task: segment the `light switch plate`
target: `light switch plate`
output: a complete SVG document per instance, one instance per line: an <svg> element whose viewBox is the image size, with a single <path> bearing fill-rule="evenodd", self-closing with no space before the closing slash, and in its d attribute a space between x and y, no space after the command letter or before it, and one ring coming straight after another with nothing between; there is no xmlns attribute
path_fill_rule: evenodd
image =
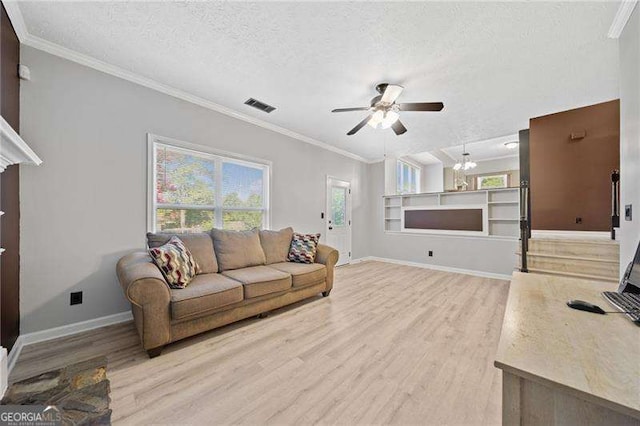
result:
<svg viewBox="0 0 640 426"><path fill-rule="evenodd" d="M625 214L625 220L627 221L631 221L632 219L632 205L630 204L626 205L625 206L625 210L624 208Z"/></svg>

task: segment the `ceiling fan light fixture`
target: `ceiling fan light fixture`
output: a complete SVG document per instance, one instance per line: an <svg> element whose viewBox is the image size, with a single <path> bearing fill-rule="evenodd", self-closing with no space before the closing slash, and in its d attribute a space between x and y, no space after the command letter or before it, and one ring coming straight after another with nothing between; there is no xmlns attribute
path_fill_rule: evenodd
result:
<svg viewBox="0 0 640 426"><path fill-rule="evenodd" d="M393 110L388 110L384 115L384 117L381 122L380 125L382 129L387 129L391 127L399 118L399 113Z"/></svg>
<svg viewBox="0 0 640 426"><path fill-rule="evenodd" d="M377 129L378 127L382 122L384 118L384 111L380 109L377 109L373 114L371 118L368 122L367 124L369 124L372 128Z"/></svg>

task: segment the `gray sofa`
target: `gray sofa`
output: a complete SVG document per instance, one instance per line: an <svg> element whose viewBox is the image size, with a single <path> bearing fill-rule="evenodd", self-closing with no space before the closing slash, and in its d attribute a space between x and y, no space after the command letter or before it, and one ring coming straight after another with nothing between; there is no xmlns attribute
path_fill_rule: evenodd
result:
<svg viewBox="0 0 640 426"><path fill-rule="evenodd" d="M192 254L200 268L200 272L185 289L171 289L146 251L135 252L121 258L117 264L117 274L125 295L131 303L135 324L143 346L150 357L158 356L166 344L247 318L261 314L322 293L326 297L331 292L335 265L338 259L338 251L325 245L319 244L314 264L294 263L286 260L293 230L289 228L279 231L229 231L213 230L209 233L187 234L178 235ZM173 234L147 234L148 247L157 247L168 241Z"/></svg>

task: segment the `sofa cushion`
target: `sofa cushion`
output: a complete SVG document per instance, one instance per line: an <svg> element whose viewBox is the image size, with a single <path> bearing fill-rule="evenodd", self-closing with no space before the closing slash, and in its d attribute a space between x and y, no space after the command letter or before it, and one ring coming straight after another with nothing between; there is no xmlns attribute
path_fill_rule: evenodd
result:
<svg viewBox="0 0 640 426"><path fill-rule="evenodd" d="M218 263L214 252L213 241L208 233L179 234L161 233L147 233L147 243L149 248L154 248L163 245L169 241L171 237L176 236L182 240L184 244L189 250L198 264L199 270L197 273L214 273L218 272Z"/></svg>
<svg viewBox="0 0 640 426"><path fill-rule="evenodd" d="M244 295L245 299L288 290L292 287L292 282L291 275L281 271L265 266L255 266L234 270L224 271L223 274L241 283L244 288Z"/></svg>
<svg viewBox="0 0 640 426"><path fill-rule="evenodd" d="M241 283L219 274L202 274L194 277L189 286L183 289L175 290L171 290L171 309L172 319L177 320L194 316L205 312L223 307L243 300L243 289Z"/></svg>
<svg viewBox="0 0 640 426"><path fill-rule="evenodd" d="M159 268L167 283L172 288L176 288L181 289L186 287L196 275L198 269L198 265L190 252L179 238L174 236L165 244L159 247L149 248L149 254L156 265Z"/></svg>
<svg viewBox="0 0 640 426"><path fill-rule="evenodd" d="M312 264L314 262L320 237L320 234L306 234L294 233L292 239L288 256L288 261L292 262Z"/></svg>
<svg viewBox="0 0 640 426"><path fill-rule="evenodd" d="M325 281L327 273L325 265L316 263L310 264L287 262L282 262L269 265L268 267L290 274L292 277L292 286L295 288L304 287Z"/></svg>
<svg viewBox="0 0 640 426"><path fill-rule="evenodd" d="M286 262L290 247L293 234L293 228L289 227L278 231L264 230L259 231L260 240L266 259L266 265L281 262Z"/></svg>
<svg viewBox="0 0 640 426"><path fill-rule="evenodd" d="M264 265L266 260L260 241L258 230L254 229L249 231L235 231L212 229L211 234L218 263L219 270L224 271L237 269L259 265Z"/></svg>

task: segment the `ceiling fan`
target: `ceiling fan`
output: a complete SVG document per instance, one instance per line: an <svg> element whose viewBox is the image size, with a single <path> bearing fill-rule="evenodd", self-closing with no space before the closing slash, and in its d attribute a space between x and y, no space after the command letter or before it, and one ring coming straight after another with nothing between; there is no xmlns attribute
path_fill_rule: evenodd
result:
<svg viewBox="0 0 640 426"><path fill-rule="evenodd" d="M332 110L332 112L369 111L369 115L346 134L351 135L356 133L367 124L374 128L379 127L383 129L392 128L396 135L401 135L408 131L399 119L399 113L402 111L441 111L444 107L443 102L421 103L396 103L397 99L403 90L402 86L385 83L381 83L376 86L379 95L372 98L369 107L340 108Z"/></svg>

